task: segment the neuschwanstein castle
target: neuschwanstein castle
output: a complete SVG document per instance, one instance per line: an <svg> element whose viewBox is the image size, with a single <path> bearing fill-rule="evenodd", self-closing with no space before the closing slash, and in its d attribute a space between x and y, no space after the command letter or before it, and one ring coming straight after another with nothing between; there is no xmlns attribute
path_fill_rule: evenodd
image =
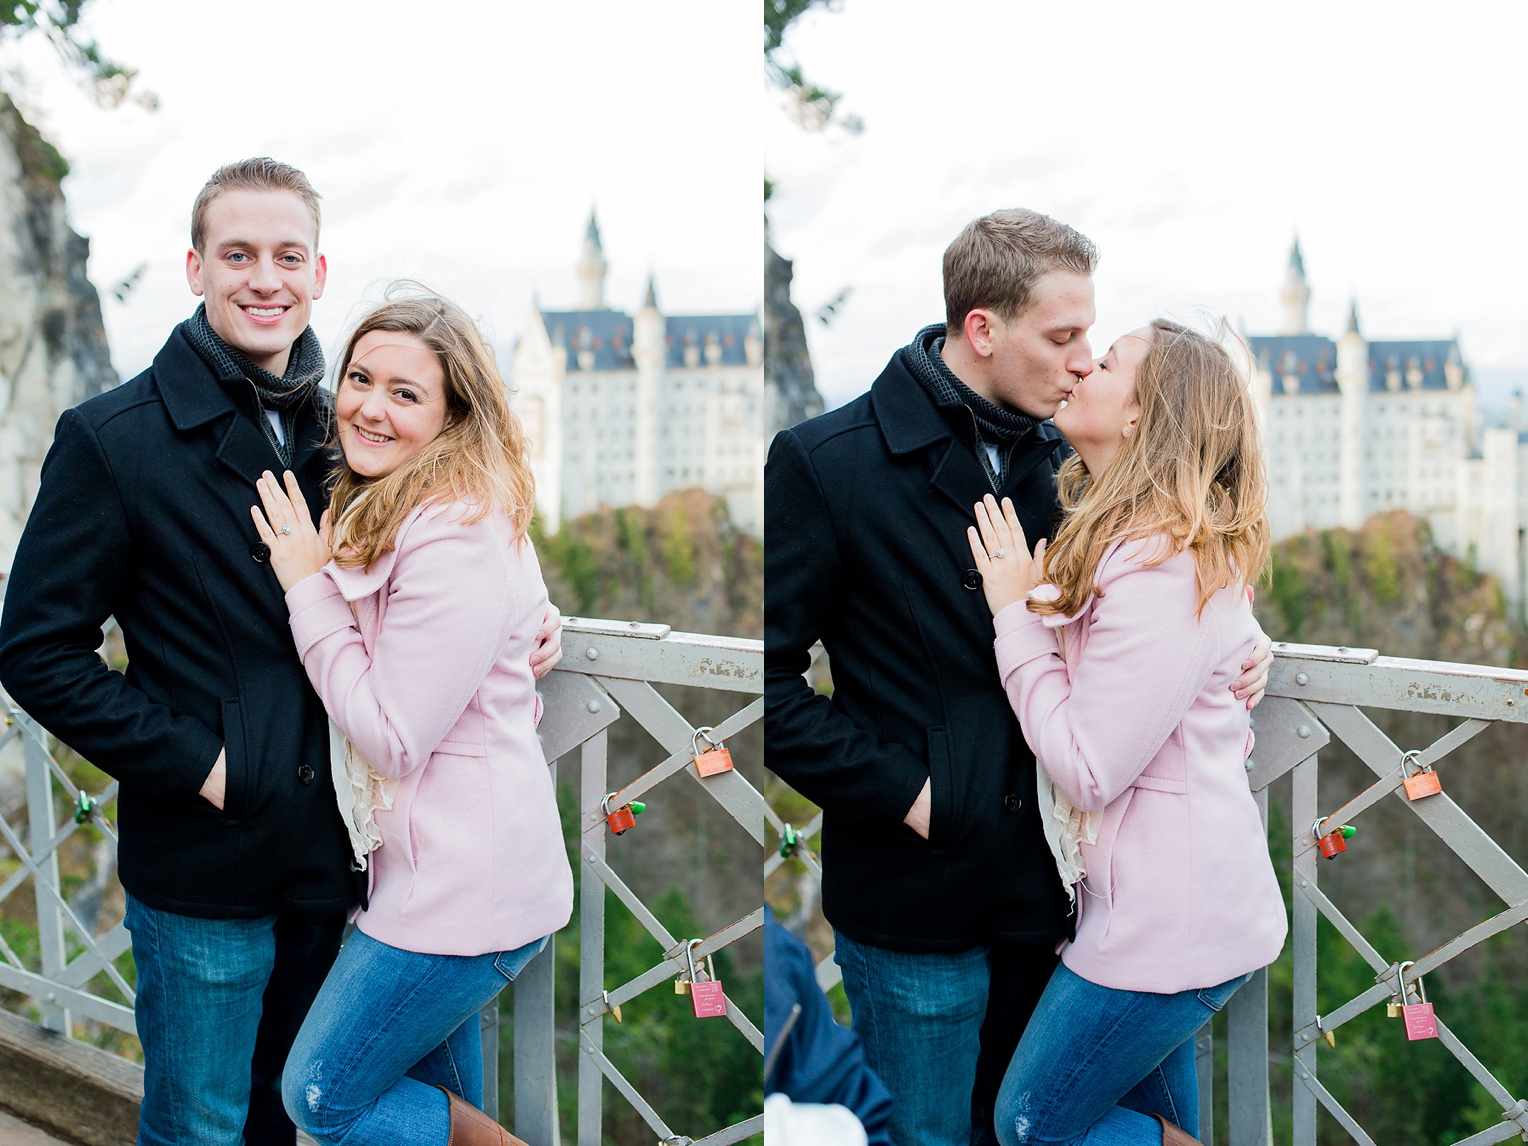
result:
<svg viewBox="0 0 1528 1146"><path fill-rule="evenodd" d="M1498 576L1508 600L1520 607L1524 593L1525 529L1528 525L1528 439L1516 426L1483 428L1476 406L1475 390L1457 338L1371 341L1360 330L1356 301L1351 305L1346 331L1336 340L1308 331L1307 315L1310 292L1297 240L1291 252L1283 294L1285 325L1280 335L1247 337L1254 359L1254 385L1264 422L1271 485L1270 515L1276 540L1309 528L1356 527L1373 514L1400 508L1428 521L1439 546L1460 556L1472 555L1480 568Z"/></svg>
<svg viewBox="0 0 1528 1146"><path fill-rule="evenodd" d="M756 534L763 532L763 333L757 314L664 315L651 276L641 308L633 315L608 307L604 297L605 263L596 218L591 214L577 271L581 291L576 310L544 310L537 303L512 356L518 410L528 437L539 508L548 532L556 532L562 520L603 506L652 505L668 491L698 487L725 498L734 524Z"/></svg>

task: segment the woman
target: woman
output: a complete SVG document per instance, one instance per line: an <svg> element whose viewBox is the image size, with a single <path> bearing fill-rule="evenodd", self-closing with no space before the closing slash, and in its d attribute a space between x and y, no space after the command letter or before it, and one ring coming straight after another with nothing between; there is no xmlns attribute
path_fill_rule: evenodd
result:
<svg viewBox="0 0 1528 1146"><path fill-rule="evenodd" d="M1079 886L1077 928L1020 1042L998 1095L996 1127L1001 1143L1191 1143L1199 1121L1192 1035L1252 974L1278 956L1286 930L1284 909L1245 769L1251 738L1247 709L1227 690L1258 631L1246 588L1267 557L1266 479L1250 396L1224 346L1180 325L1159 320L1122 338L1074 390L1054 421L1077 451L1058 476L1065 517L1048 552L1041 540L1032 559L1011 504L985 499L969 538L995 622L997 663L1011 702L1041 767L1042 812L1064 881Z"/></svg>
<svg viewBox="0 0 1528 1146"><path fill-rule="evenodd" d="M548 770L534 731L540 709L528 658L547 600L527 530L534 490L518 423L490 349L470 318L454 303L394 291L357 326L348 343L335 399L336 439L344 458L321 528L317 530L290 473L284 491L270 473L258 483L262 506L252 511L286 598L299 655L337 730L336 783L360 867L369 864L370 898L297 1037L282 1080L285 1103L294 1120L322 1143L518 1143L479 1110L482 1085L478 1012L536 955L571 915L572 881Z"/></svg>

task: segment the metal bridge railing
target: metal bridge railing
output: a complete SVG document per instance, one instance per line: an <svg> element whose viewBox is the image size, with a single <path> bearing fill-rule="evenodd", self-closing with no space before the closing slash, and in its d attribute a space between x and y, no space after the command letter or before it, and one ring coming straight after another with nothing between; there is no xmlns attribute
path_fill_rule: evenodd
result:
<svg viewBox="0 0 1528 1146"><path fill-rule="evenodd" d="M1269 784L1292 772L1292 865L1293 1047L1292 1146L1316 1146L1318 1109L1325 1109L1354 1143L1377 1144L1319 1080L1318 1057L1344 1024L1373 1007L1420 1005L1417 981L1482 942L1528 920L1528 874L1448 795L1445 766L1443 791L1410 799L1403 790L1403 765L1408 773L1434 768L1494 722L1528 723L1528 672L1461 664L1382 657L1374 650L1278 643L1267 696L1252 716L1257 742L1247 770L1267 828ZM1330 833L1388 797L1399 800L1494 893L1504 906L1412 962L1376 948L1319 886L1320 843L1311 829L1324 820ZM1269 1146L1272 1141L1268 976L1265 968L1234 996L1226 1010L1227 1092L1221 1100L1228 1116L1229 1146ZM1460 1140L1457 1146L1478 1146L1528 1136L1528 1095L1513 1092L1450 1030L1445 1013L1435 1015L1436 1037L1498 1105L1502 1119ZM1317 916L1325 917L1374 970L1374 986L1318 1014ZM1373 782L1345 802L1318 799L1319 753L1335 739L1346 745L1373 774ZM1380 729L1363 709L1435 714L1460 721L1431 744L1401 747ZM821 814L794 828L795 848L786 843L783 818L769 810L774 839L791 858L773 854L765 866L767 879L784 864L799 862L798 879L821 881L821 863L808 844L821 828ZM1212 1044L1208 1025L1198 1036L1201 1141L1213 1144ZM824 990L839 978L830 954L819 962L816 975ZM1408 1041L1402 1017L1391 1020L1397 1047Z"/></svg>
<svg viewBox="0 0 1528 1146"><path fill-rule="evenodd" d="M1318 1079L1318 1055L1351 1019L1377 1006L1419 1007L1418 979L1528 918L1528 874L1448 795L1446 766L1442 791L1410 798L1402 776L1438 765L1495 722L1528 723L1528 672L1461 664L1382 657L1374 650L1286 644L1278 644L1267 698L1253 715L1257 742L1249 767L1253 787L1265 801L1269 783L1292 771L1293 1104L1293 1146L1309 1146L1316 1141L1318 1108L1324 1108L1355 1143L1374 1146L1374 1140ZM1398 800L1505 905L1412 963L1377 948L1319 887L1318 863L1323 856L1314 829L1319 822L1324 833L1356 819L1387 797ZM1230 1146L1266 1143L1268 1119L1267 984L1257 991L1246 987L1233 999L1229 1033ZM1502 1119L1458 1141L1469 1146L1528 1137L1528 1099L1511 1091L1449 1028L1446 1013L1434 1016L1436 1038L1489 1095ZM1375 986L1318 1014L1317 917L1325 917L1374 970ZM1373 775L1373 783L1338 806L1318 794L1319 752L1335 738L1347 746ZM1436 714L1461 721L1428 745L1398 745L1367 716L1364 709ZM1397 1047L1407 1041L1403 1017L1392 1022Z"/></svg>
<svg viewBox="0 0 1528 1146"><path fill-rule="evenodd" d="M656 987L671 995L673 981L690 979L689 967L762 927L756 867L748 866L735 881L737 918L706 937L674 937L622 878L608 849L605 807L619 809L663 784L695 783L762 848L764 799L737 768L701 778L693 758L696 727L659 693L655 685L693 686L738 697L738 707L714 726L708 739L721 743L761 719L762 642L673 632L665 625L566 618L563 632L564 661L541 685L546 709L539 731L554 774L561 761L579 764L580 1003L576 1017L554 1013L554 943L521 974L514 985L513 1067L516 1133L533 1146L560 1144L555 1060L558 1020L578 1030L577 1146L601 1146L606 1081L639 1114L661 1144L729 1144L762 1132L762 1113L728 1126L674 1129L605 1054L605 1031L621 1005ZM88 821L98 828L107 847L104 880L114 879L116 832L100 810L117 794L115 781L82 796L52 752L52 738L9 702L0 751L19 741L25 761L26 829L0 816L0 856L12 854L20 864L0 885L0 917L6 914L6 900L30 882L39 938L36 957L23 956L0 933L0 986L36 999L42 1025L67 1036L82 1018L134 1035L133 990L114 963L131 945L120 919L105 927L81 918L61 877L59 851ZM664 949L659 961L627 983L605 982L605 919L608 888ZM664 757L614 793L607 788L609 730L623 712L657 741ZM486 1103L489 1113L498 1114L498 1008L483 1011ZM745 1037L762 1059L762 1036L756 1024L727 997L724 1023L707 1024L711 1039ZM619 847L643 848L640 829ZM671 874L681 884L693 871L688 868Z"/></svg>

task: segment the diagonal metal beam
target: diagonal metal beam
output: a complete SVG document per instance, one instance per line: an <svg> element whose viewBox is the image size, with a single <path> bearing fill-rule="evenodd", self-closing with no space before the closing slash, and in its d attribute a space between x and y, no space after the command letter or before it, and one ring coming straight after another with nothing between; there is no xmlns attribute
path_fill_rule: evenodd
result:
<svg viewBox="0 0 1528 1146"><path fill-rule="evenodd" d="M1396 796L1478 875L1504 903L1511 905L1528 900L1528 874L1444 792L1415 801ZM1327 726L1343 740L1376 775L1398 774L1400 751L1365 715L1349 705L1312 704L1312 708Z"/></svg>

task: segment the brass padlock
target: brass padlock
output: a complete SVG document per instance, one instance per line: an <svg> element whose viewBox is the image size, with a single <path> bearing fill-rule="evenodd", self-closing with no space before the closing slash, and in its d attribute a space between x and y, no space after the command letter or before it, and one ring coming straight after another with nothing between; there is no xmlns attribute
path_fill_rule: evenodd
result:
<svg viewBox="0 0 1528 1146"><path fill-rule="evenodd" d="M692 737L692 755L698 773L702 778L733 770L734 766L730 754L724 743L711 741L709 734L713 731L712 727L707 726L696 729ZM703 738L709 747L703 752L698 744Z"/></svg>
<svg viewBox="0 0 1528 1146"><path fill-rule="evenodd" d="M1400 768L1403 779L1403 788L1408 800L1415 800L1441 792L1441 781L1431 765L1427 765L1414 774L1410 772L1409 766L1419 761L1420 753L1414 750L1403 753Z"/></svg>

